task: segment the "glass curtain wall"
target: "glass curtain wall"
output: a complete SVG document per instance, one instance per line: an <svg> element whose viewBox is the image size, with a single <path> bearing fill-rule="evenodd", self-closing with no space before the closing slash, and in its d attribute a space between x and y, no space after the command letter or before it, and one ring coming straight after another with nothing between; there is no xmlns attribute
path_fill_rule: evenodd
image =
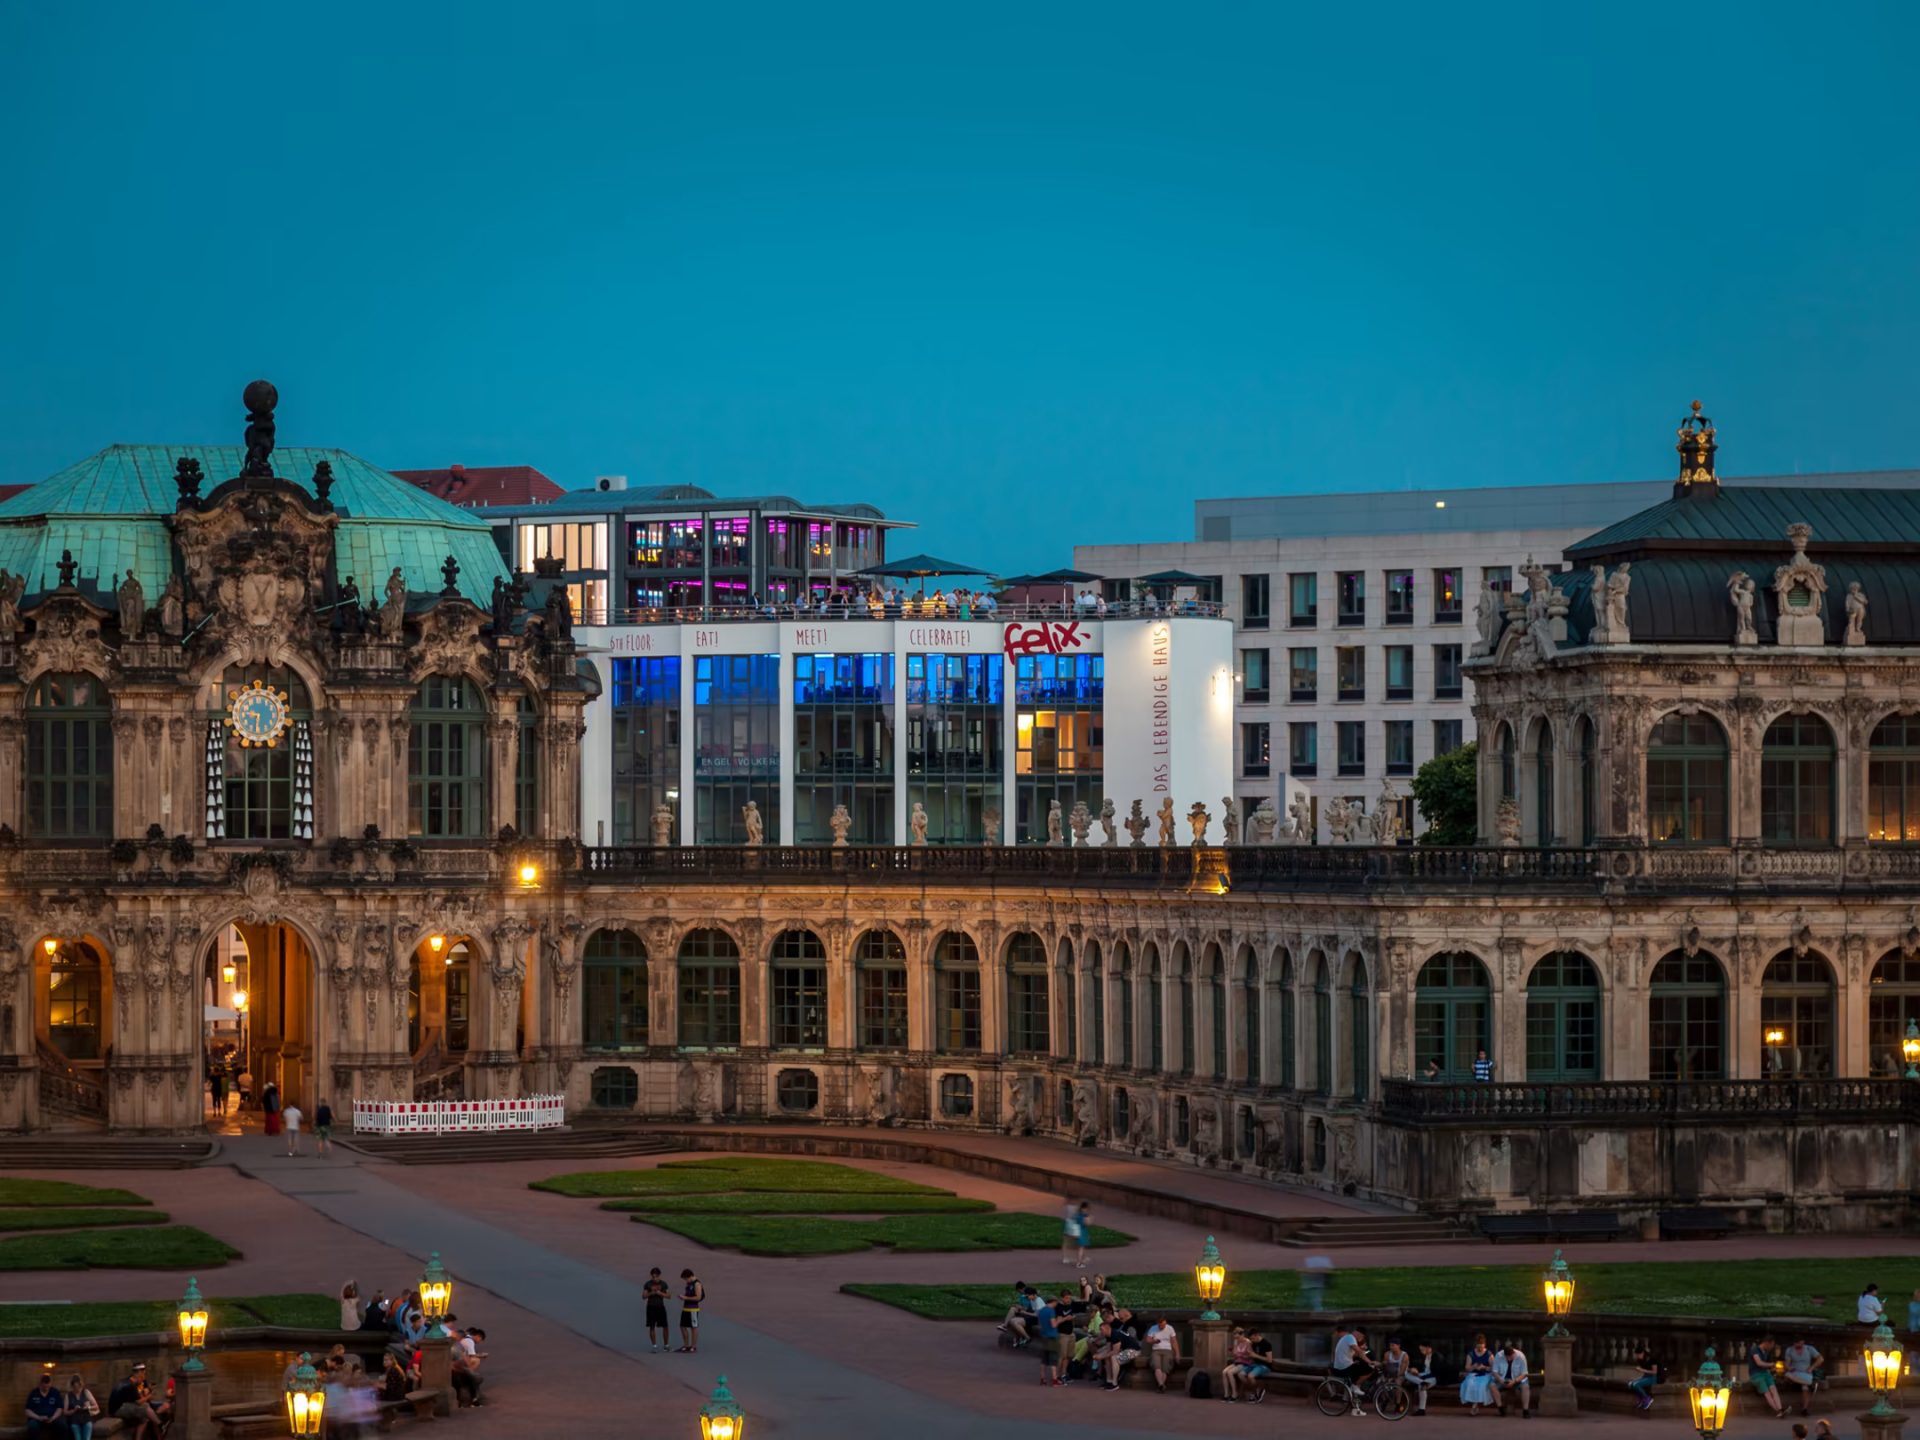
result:
<svg viewBox="0 0 1920 1440"><path fill-rule="evenodd" d="M851 821L849 839L856 844L893 844L894 656L883 653L798 655L794 659L795 843L830 843L834 838L830 821L836 805L846 805Z"/></svg>
<svg viewBox="0 0 1920 1440"><path fill-rule="evenodd" d="M616 658L612 661L613 771L613 841L617 844L651 844L651 814L664 802L680 813L681 724L680 719L681 658L662 658ZM677 821L671 839L678 843Z"/></svg>
<svg viewBox="0 0 1920 1440"><path fill-rule="evenodd" d="M1103 720L1104 656L1098 655L1020 657L1016 663L1016 738L1017 840L1022 843L1044 843L1048 837L1048 815L1053 801L1059 801L1063 837L1075 803L1085 803L1091 812L1098 814L1103 784Z"/></svg>
<svg viewBox="0 0 1920 1440"><path fill-rule="evenodd" d="M743 810L749 802L757 805L764 843L777 843L779 836L779 658L778 654L699 657L694 660L695 786L695 843L743 843L749 838Z"/></svg>
<svg viewBox="0 0 1920 1440"><path fill-rule="evenodd" d="M932 652L906 655L907 805L922 804L928 819L929 843L978 844L984 839L984 815L988 810L1004 813L1003 772L1004 662L1000 655L969 655Z"/></svg>

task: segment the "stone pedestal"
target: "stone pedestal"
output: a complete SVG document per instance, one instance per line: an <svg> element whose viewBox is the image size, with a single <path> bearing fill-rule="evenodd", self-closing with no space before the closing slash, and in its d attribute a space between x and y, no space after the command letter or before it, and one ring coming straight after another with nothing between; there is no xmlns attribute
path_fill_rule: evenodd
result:
<svg viewBox="0 0 1920 1440"><path fill-rule="evenodd" d="M1549 1335L1543 1338L1544 1356L1543 1382L1537 1388L1534 1403L1537 1412L1545 1416L1570 1417L1577 1414L1577 1400L1571 1378L1571 1355L1573 1340L1571 1335Z"/></svg>
<svg viewBox="0 0 1920 1440"><path fill-rule="evenodd" d="M1901 1440L1903 1427L1909 1417L1903 1413L1897 1413L1887 1416L1877 1416L1869 1412L1857 1416L1861 1440Z"/></svg>
<svg viewBox="0 0 1920 1440"><path fill-rule="evenodd" d="M178 1370L172 1373L175 1383L173 1424L168 1432L175 1440L214 1440L216 1429L211 1412L212 1374L207 1369L194 1371Z"/></svg>
<svg viewBox="0 0 1920 1440"><path fill-rule="evenodd" d="M451 1336L439 1338L425 1338L421 1344L421 1387L436 1392L434 1411L435 1416L445 1416L451 1413L454 1398L451 1383Z"/></svg>
<svg viewBox="0 0 1920 1440"><path fill-rule="evenodd" d="M1231 1360L1231 1322L1223 1320L1195 1320L1192 1325L1192 1363L1195 1370L1208 1372L1218 1396L1221 1373Z"/></svg>

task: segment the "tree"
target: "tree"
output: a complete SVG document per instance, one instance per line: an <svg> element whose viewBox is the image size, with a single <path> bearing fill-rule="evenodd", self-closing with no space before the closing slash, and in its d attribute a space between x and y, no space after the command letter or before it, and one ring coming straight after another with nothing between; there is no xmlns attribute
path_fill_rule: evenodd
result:
<svg viewBox="0 0 1920 1440"><path fill-rule="evenodd" d="M1419 768L1410 788L1428 827L1418 838L1419 844L1449 846L1474 844L1478 837L1477 812L1477 743L1469 743L1453 751L1430 759Z"/></svg>

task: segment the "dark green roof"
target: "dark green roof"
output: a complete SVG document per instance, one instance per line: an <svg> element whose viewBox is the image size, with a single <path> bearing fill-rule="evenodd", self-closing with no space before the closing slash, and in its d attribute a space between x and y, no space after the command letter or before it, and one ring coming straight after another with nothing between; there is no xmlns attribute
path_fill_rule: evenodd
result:
<svg viewBox="0 0 1920 1440"><path fill-rule="evenodd" d="M1920 489L1823 489L1792 487L1749 487L1733 484L1714 492L1697 492L1670 499L1639 512L1567 548L1566 557L1577 564L1600 558L1626 559L1640 553L1694 549L1718 552L1756 546L1787 548L1785 538L1788 525L1806 522L1813 530L1810 554L1839 547L1905 548L1920 544Z"/></svg>
<svg viewBox="0 0 1920 1440"><path fill-rule="evenodd" d="M30 593L51 589L57 582L55 568L63 549L73 552L81 576L108 590L130 568L152 598L163 590L171 567L171 536L163 520L177 508L176 461L197 459L203 471L202 495L239 474L245 456L242 447L116 445L101 451L0 504L0 568L26 576ZM489 602L494 576L512 578L485 522L342 450L294 447L273 451L275 474L309 491L315 464L328 461L335 479L329 495L341 519L335 531L337 573L356 578L363 595L377 595L394 566L400 567L411 591L438 591L443 585L441 566L449 553L460 563L460 590L483 607Z"/></svg>

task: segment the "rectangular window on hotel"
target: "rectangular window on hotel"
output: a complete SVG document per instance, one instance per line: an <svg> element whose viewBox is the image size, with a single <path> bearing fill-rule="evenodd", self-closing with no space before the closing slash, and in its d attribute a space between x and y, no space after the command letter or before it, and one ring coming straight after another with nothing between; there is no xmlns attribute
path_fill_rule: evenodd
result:
<svg viewBox="0 0 1920 1440"><path fill-rule="evenodd" d="M929 843L978 844L983 841L985 811L1003 812L1004 661L1001 655L928 653L906 655L907 807L919 802L927 813Z"/></svg>
<svg viewBox="0 0 1920 1440"><path fill-rule="evenodd" d="M749 567L750 523L746 517L714 518L709 534L711 565L714 570L745 570Z"/></svg>
<svg viewBox="0 0 1920 1440"><path fill-rule="evenodd" d="M1293 648L1289 652L1289 699L1294 702L1311 702L1317 699L1317 648Z"/></svg>
<svg viewBox="0 0 1920 1440"><path fill-rule="evenodd" d="M1414 621L1414 576L1412 570L1396 570L1386 572L1386 610L1385 623L1390 626L1410 626Z"/></svg>
<svg viewBox="0 0 1920 1440"><path fill-rule="evenodd" d="M1296 573L1289 576L1289 625L1295 628L1309 628L1317 625L1317 573Z"/></svg>
<svg viewBox="0 0 1920 1440"><path fill-rule="evenodd" d="M1059 801L1063 828L1077 801L1098 814L1103 787L1103 723L1104 657L1100 655L1022 656L1016 662L1016 755L1015 759L1017 843L1043 843L1048 837L1047 819L1052 801Z"/></svg>
<svg viewBox="0 0 1920 1440"><path fill-rule="evenodd" d="M675 824L670 843L679 843L681 738L680 733L681 658L677 657L647 658L616 657L612 660L613 840L615 844L652 844L651 816L663 802L674 810Z"/></svg>
<svg viewBox="0 0 1920 1440"><path fill-rule="evenodd" d="M1512 572L1510 566L1482 567L1483 584L1502 594L1512 592Z"/></svg>
<svg viewBox="0 0 1920 1440"><path fill-rule="evenodd" d="M518 569L527 574L533 573L533 562L540 558L560 558L566 572L605 571L608 567L607 544L607 523L603 521L524 524L519 527L520 553Z"/></svg>
<svg viewBox="0 0 1920 1440"><path fill-rule="evenodd" d="M1242 601L1241 627L1245 629L1266 629L1269 622L1269 576L1263 575L1243 575L1241 579Z"/></svg>
<svg viewBox="0 0 1920 1440"><path fill-rule="evenodd" d="M1261 648L1242 650L1242 699L1249 703L1265 703L1270 695L1269 650Z"/></svg>
<svg viewBox="0 0 1920 1440"><path fill-rule="evenodd" d="M1464 742L1463 735L1463 722L1459 720L1435 720L1433 724L1434 756L1449 754L1461 748Z"/></svg>
<svg viewBox="0 0 1920 1440"><path fill-rule="evenodd" d="M1405 776L1414 774L1414 721L1385 721L1386 773L1391 776Z"/></svg>
<svg viewBox="0 0 1920 1440"><path fill-rule="evenodd" d="M1337 699L1341 701L1363 701L1366 697L1365 646L1344 646L1336 648L1337 676Z"/></svg>
<svg viewBox="0 0 1920 1440"><path fill-rule="evenodd" d="M1315 722L1296 722L1289 725L1289 775L1300 778L1313 778L1317 772L1317 726Z"/></svg>
<svg viewBox="0 0 1920 1440"><path fill-rule="evenodd" d="M1270 725L1264 722L1242 724L1242 776L1257 778L1269 775L1271 762Z"/></svg>
<svg viewBox="0 0 1920 1440"><path fill-rule="evenodd" d="M1433 571L1433 619L1436 624L1461 622L1462 617L1462 603L1460 585L1460 572L1454 568L1440 568Z"/></svg>
<svg viewBox="0 0 1920 1440"><path fill-rule="evenodd" d="M1365 776L1366 767L1365 722L1356 721L1348 722L1337 723L1338 759L1338 775L1343 776Z"/></svg>
<svg viewBox="0 0 1920 1440"><path fill-rule="evenodd" d="M1386 667L1386 694L1388 700L1412 700L1414 691L1413 666L1413 647L1396 645L1386 647L1385 655Z"/></svg>
<svg viewBox="0 0 1920 1440"><path fill-rule="evenodd" d="M1337 579L1338 612L1337 624L1344 627L1361 626L1366 624L1365 603L1365 573L1361 571L1338 572Z"/></svg>
<svg viewBox="0 0 1920 1440"><path fill-rule="evenodd" d="M846 805L851 822L849 840L857 844L894 844L894 657L888 653L875 653L805 654L794 656L794 837L796 844L828 844L834 839L831 820L836 805Z"/></svg>
<svg viewBox="0 0 1920 1440"><path fill-rule="evenodd" d="M748 838L743 808L750 802L757 804L764 844L779 843L779 685L780 657L775 654L697 657L694 662L694 734L695 843L741 844Z"/></svg>
<svg viewBox="0 0 1920 1440"><path fill-rule="evenodd" d="M680 518L629 523L629 568L644 571L700 571L703 562L704 534L702 523L698 518Z"/></svg>
<svg viewBox="0 0 1920 1440"><path fill-rule="evenodd" d="M1434 646L1434 699L1458 699L1462 697L1461 648L1458 644Z"/></svg>

